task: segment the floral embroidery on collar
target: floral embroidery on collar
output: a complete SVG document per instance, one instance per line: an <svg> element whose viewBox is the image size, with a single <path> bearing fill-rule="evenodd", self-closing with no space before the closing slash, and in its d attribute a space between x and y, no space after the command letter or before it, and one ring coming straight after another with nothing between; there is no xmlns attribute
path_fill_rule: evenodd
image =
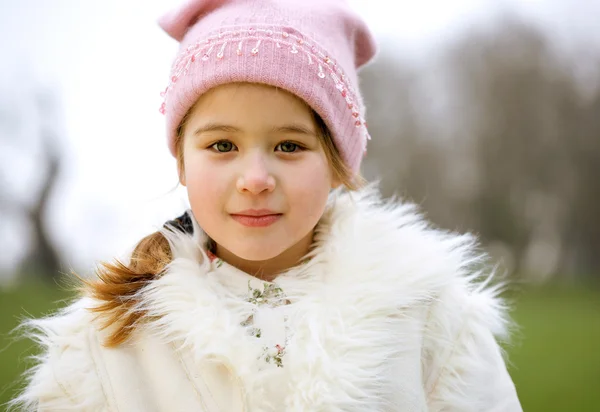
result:
<svg viewBox="0 0 600 412"><path fill-rule="evenodd" d="M264 358L267 363L274 363L278 367L283 368L283 358L286 352L286 346L282 346L277 343L274 347L269 349L266 345L264 348L263 353Z"/></svg>
<svg viewBox="0 0 600 412"><path fill-rule="evenodd" d="M223 264L223 260L216 256L211 250L207 250L206 253L210 261L210 262L215 264L216 268L220 268Z"/></svg>
<svg viewBox="0 0 600 412"><path fill-rule="evenodd" d="M245 300L257 307L266 305L273 308L289 304L291 302L286 298L282 289L274 283L263 283L263 289L252 288L249 280L248 285L248 298ZM272 346L264 345L261 357L267 363L271 363L279 367L283 367L283 358L286 353L286 348L289 342L290 334L288 323L288 317L284 315L285 341L283 344L276 344ZM252 315L240 324L247 328L249 334L259 339L262 337L262 330L258 327L254 326L254 314L257 310L254 310Z"/></svg>
<svg viewBox="0 0 600 412"><path fill-rule="evenodd" d="M252 312L248 318L239 324L246 329L248 334L260 340L264 338L262 329L257 325L255 325L255 315L259 307L274 308L287 305L291 303L287 298L281 287L274 283L260 281L257 277L256 279L261 285L257 287L253 287L252 278L248 280L247 289L247 297L245 301L253 305ZM262 354L257 358L264 360L267 364L271 364L281 368L284 366L283 361L290 338L290 332L288 324L288 318L286 314L283 318L283 327L285 331L285 335L284 342L264 344L262 348ZM205 251L213 267L217 269L222 267L224 263L222 259L215 255L210 248Z"/></svg>
<svg viewBox="0 0 600 412"><path fill-rule="evenodd" d="M273 283L263 283L263 290L253 288L248 280L248 297L247 302L255 304L259 306L263 305L267 305L274 307L281 306L287 304L285 299L285 295L280 287Z"/></svg>

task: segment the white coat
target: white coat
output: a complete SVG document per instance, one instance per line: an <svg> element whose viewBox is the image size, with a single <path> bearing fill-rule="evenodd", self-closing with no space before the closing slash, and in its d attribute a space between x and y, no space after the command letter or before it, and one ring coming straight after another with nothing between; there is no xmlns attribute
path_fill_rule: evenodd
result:
<svg viewBox="0 0 600 412"><path fill-rule="evenodd" d="M170 236L175 259L165 274L140 292L141 308L147 312L146 321L138 326L130 342L111 349L101 345L106 332L99 330L94 316L86 309L98 303L84 297L56 316L31 322L43 350L39 365L31 371L29 384L18 402L27 409L42 411L124 411L128 412L189 411L300 411L400 411L513 412L522 411L497 339L506 337L508 322L496 289L479 283L482 256L476 252L472 236L450 234L429 227L410 205L382 202L371 188L358 193L334 193L316 231L312 260L275 279L290 300L286 317L292 334L286 350L283 367L265 366L261 344L241 324L256 307L227 287L227 276L215 276L215 267L201 247L204 234Z"/></svg>

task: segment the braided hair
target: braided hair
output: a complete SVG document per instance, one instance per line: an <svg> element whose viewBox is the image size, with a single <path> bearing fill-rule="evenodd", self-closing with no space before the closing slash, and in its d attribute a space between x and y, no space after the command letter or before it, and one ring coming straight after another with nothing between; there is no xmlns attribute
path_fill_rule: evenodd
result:
<svg viewBox="0 0 600 412"><path fill-rule="evenodd" d="M145 237L135 246L128 263L119 260L101 263L96 270L97 277L93 279L86 279L80 278L82 285L80 289L83 294L91 297L100 303L90 310L97 314L103 328L111 327L111 332L103 344L108 347L115 347L127 341L137 325L144 320L144 313L137 309L140 301L140 291L152 281L163 275L167 266L171 263L173 257L169 242L161 232L157 231ZM187 211L180 216L165 223L162 227L192 235L194 230L191 212Z"/></svg>

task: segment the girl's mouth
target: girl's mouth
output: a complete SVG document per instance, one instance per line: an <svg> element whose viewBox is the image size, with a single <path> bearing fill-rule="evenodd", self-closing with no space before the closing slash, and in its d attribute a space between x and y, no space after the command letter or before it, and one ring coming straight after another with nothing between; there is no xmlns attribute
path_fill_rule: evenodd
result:
<svg viewBox="0 0 600 412"><path fill-rule="evenodd" d="M229 215L234 219L234 220L243 225L247 227L266 227L271 225L278 221L282 217L282 213L276 213L271 211L263 210L249 210Z"/></svg>

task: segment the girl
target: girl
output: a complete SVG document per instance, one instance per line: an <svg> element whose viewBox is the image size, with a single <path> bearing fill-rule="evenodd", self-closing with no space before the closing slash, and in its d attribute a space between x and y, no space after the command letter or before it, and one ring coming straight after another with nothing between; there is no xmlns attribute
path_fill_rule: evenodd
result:
<svg viewBox="0 0 600 412"><path fill-rule="evenodd" d="M473 238L445 233L427 226L411 205L382 202L373 188L357 190L361 183L358 171L368 138L362 101L358 90L356 69L369 61L375 53L373 38L364 24L342 0L192 0L159 22L166 32L181 43L160 111L166 115L170 151L177 159L181 184L187 188L191 210L138 243L129 261L102 265L95 280L84 282L84 296L57 316L31 322L36 340L46 349L30 376L27 388L14 404L41 411L416 411L521 411L496 338L505 338L508 322L496 289L477 283L482 257L475 252Z"/></svg>

